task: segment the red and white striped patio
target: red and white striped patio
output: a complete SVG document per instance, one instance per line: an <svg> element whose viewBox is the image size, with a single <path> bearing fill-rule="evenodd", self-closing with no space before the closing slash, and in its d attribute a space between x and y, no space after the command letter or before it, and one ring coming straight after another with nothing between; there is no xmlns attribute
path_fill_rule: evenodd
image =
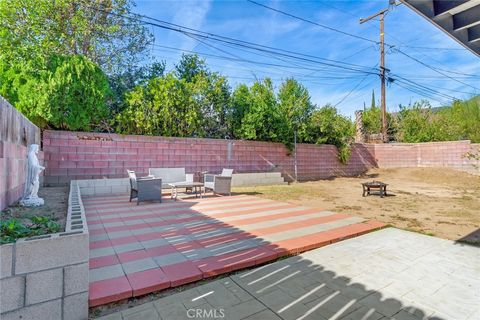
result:
<svg viewBox="0 0 480 320"><path fill-rule="evenodd" d="M126 196L85 197L84 201L90 236L90 306L95 306L181 285L220 274L268 262L284 255L293 254L320 247L344 239L360 235L383 227L382 223L348 215L294 205L247 195L228 197L191 198L178 201L166 201L162 203L129 203Z"/></svg>

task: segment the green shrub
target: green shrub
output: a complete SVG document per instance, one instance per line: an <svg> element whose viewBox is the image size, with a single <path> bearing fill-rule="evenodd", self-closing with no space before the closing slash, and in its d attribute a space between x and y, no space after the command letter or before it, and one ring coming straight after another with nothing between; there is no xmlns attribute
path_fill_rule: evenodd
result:
<svg viewBox="0 0 480 320"><path fill-rule="evenodd" d="M29 237L52 233L58 232L60 228L59 224L50 218L41 216L37 216L30 219L30 223L26 224L22 223L18 219L14 218L10 218L5 220L0 220L0 244L3 244L13 242L20 238Z"/></svg>
<svg viewBox="0 0 480 320"><path fill-rule="evenodd" d="M331 105L327 105L313 112L307 128L305 141L307 142L319 144L331 144L336 146L338 150L338 158L341 163L347 163L350 156L350 146L354 133L354 125L351 120L339 114L337 109Z"/></svg>
<svg viewBox="0 0 480 320"><path fill-rule="evenodd" d="M111 93L107 77L98 66L82 56L76 55L72 56L52 56L45 60L39 59L12 65L0 61L0 79L2 83L0 93L14 106L18 109L33 122L41 128L50 128L68 130L78 130L91 131L103 120L108 117L108 105L111 97Z"/></svg>

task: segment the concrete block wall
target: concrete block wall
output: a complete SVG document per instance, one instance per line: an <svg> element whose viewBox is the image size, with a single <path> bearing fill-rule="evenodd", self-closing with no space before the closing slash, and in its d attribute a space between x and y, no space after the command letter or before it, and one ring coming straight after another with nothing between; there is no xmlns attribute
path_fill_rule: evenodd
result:
<svg viewBox="0 0 480 320"><path fill-rule="evenodd" d="M376 164L381 168L406 167L447 167L475 174L480 174L479 168L475 168L475 161L471 160L466 157L467 153L478 150L478 144L472 144L469 140L463 141L432 142L426 143L411 143L375 144L373 146Z"/></svg>
<svg viewBox="0 0 480 320"><path fill-rule="evenodd" d="M27 152L27 146L33 143L40 144L40 129L34 125L4 99L0 95L0 210L17 201L23 194L25 174L25 167ZM42 162L43 153L40 153L39 158Z"/></svg>
<svg viewBox="0 0 480 320"><path fill-rule="evenodd" d="M66 231L58 233L28 238L19 239L16 243L1 245L0 250L1 263L0 268L0 316L2 320L18 319L81 320L88 318L89 250L88 232L83 205L78 187L73 182L70 191Z"/></svg>
<svg viewBox="0 0 480 320"><path fill-rule="evenodd" d="M294 156L280 143L233 140L183 138L173 138L93 133L54 131L45 131L43 140L46 166L45 180L48 185L66 184L72 180L111 178L125 178L127 169L136 171L139 176L146 175L150 167L185 167L188 174L197 171L208 171L212 173L220 173L223 168L232 168L239 173L280 172L287 181L295 180ZM472 162L463 156L473 147L469 141L407 144L354 144L348 164L341 164L337 159L337 148L331 145L299 144L297 150L297 164L298 180L312 180L337 176L353 176L358 175L373 167L404 167L435 166L448 167L473 172Z"/></svg>
<svg viewBox="0 0 480 320"><path fill-rule="evenodd" d="M20 199L23 194L24 189L27 154L27 147L22 145L18 145L10 142L0 141L0 211ZM39 152L38 157L42 164L44 155L43 152ZM42 182L43 177L40 177L40 182Z"/></svg>
<svg viewBox="0 0 480 320"><path fill-rule="evenodd" d="M113 178L111 179L103 179L81 180L75 180L75 182L78 186L82 196L88 196L93 195L97 196L100 195L123 194L130 192L130 183L128 178Z"/></svg>
<svg viewBox="0 0 480 320"><path fill-rule="evenodd" d="M147 174L150 167L185 167L188 174L197 171L208 171L212 173L220 173L223 168L233 168L236 173L269 172L280 172L288 180L294 179L294 158L283 144L253 141L211 139L175 138L76 132L53 131L45 131L43 141L46 166L46 183L50 185L65 184L72 180L126 177L126 169L133 170L140 176ZM366 146L356 145L351 159L347 165L340 164L337 160L337 151L334 146L302 144L298 146L299 179L303 180L324 178L339 174L344 175L357 175L374 166L373 158Z"/></svg>
<svg viewBox="0 0 480 320"><path fill-rule="evenodd" d="M280 172L266 172L264 173L241 173L232 175L232 187L252 186L265 185L273 185L286 184L283 177L282 177Z"/></svg>

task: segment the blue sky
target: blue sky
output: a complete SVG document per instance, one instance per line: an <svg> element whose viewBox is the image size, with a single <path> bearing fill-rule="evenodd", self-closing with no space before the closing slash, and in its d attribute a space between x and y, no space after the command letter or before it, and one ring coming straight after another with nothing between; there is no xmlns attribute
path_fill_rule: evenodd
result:
<svg viewBox="0 0 480 320"><path fill-rule="evenodd" d="M176 24L245 41L366 67L361 69L378 67L379 49L377 44L340 34L281 14L250 3L245 0L197 1L191 0L179 1L138 0L135 12ZM171 70L180 57L182 50L201 52L210 69L219 72L227 77L232 88L241 83L251 84L255 79L272 78L277 88L283 78L294 77L309 89L313 102L320 106L331 103L347 116L353 116L354 111L370 105L372 90L375 90L376 98L380 100L380 81L378 76L334 68L303 61L298 61L223 45L208 39L202 43L177 32L151 27L156 42L151 48L152 55L167 62L167 70ZM401 77L410 84L405 87L420 85L452 97L463 99L479 93L480 81L480 77L468 77L460 74L480 75L480 59L403 4L392 9L385 18L385 41L396 48L386 50L386 67L392 72L391 77ZM360 25L358 20L388 6L388 0L358 1L259 1L264 4L313 21L376 41L379 39L379 21L373 21ZM387 86L387 107L389 111L397 111L399 103L405 105L420 99L427 98L433 107L447 103L449 99L434 92L428 98L422 94L414 93L394 83ZM395 51L399 49L418 60L445 71L446 77ZM257 62L275 64L283 66L270 66L233 60L227 57L234 57ZM213 57L207 55L223 56Z"/></svg>

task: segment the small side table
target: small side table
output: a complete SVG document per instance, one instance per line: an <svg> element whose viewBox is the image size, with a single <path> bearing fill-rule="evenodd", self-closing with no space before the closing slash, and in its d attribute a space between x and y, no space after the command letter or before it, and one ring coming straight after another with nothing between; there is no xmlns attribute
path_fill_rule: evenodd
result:
<svg viewBox="0 0 480 320"><path fill-rule="evenodd" d="M387 186L389 185L379 181L371 181L373 182L368 182L362 183L363 188L363 192L362 196L364 197L368 195L371 195L371 191L374 190L379 190L380 197L382 198L387 195Z"/></svg>
<svg viewBox="0 0 480 320"><path fill-rule="evenodd" d="M203 197L202 188L203 186L204 188L204 184L200 182L179 182L175 183L168 183L172 190L171 193L171 199L177 200L178 196L178 188L187 188L191 189L194 193L197 198L199 194L201 198Z"/></svg>

